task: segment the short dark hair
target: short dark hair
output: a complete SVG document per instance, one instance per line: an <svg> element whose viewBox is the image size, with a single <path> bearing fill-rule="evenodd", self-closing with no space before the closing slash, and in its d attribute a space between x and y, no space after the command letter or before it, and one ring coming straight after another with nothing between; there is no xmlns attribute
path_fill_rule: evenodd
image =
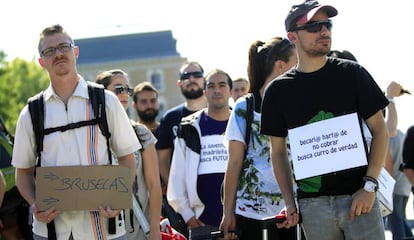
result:
<svg viewBox="0 0 414 240"><path fill-rule="evenodd" d="M230 90L231 90L233 86L233 82L231 78L228 73L227 73L224 71L220 69L215 69L211 71L206 75L206 78L205 76L206 81L205 81L207 85L207 79L212 75L217 74L221 74L226 76L228 85L229 85Z"/></svg>
<svg viewBox="0 0 414 240"><path fill-rule="evenodd" d="M61 25L57 24L44 28L40 35L38 46L38 49L39 53L43 50L41 44L41 43L45 37L50 36L56 34L62 33L66 34L72 43L74 43L73 39L71 38L63 28Z"/></svg>
<svg viewBox="0 0 414 240"><path fill-rule="evenodd" d="M186 61L180 68L179 76L180 75L182 74L181 69L185 66L191 65L195 65L199 67L201 72L204 73L204 70L200 63L199 63L195 61Z"/></svg>
<svg viewBox="0 0 414 240"><path fill-rule="evenodd" d="M149 82L147 81L145 81L140 83L134 88L133 99L133 100L136 104L138 100L138 94L144 91L150 91L155 93L157 98L158 98L158 92L156 88Z"/></svg>

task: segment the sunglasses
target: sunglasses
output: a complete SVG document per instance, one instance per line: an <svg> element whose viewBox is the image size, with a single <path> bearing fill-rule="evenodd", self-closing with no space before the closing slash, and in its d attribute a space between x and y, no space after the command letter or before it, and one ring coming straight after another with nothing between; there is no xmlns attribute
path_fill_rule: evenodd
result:
<svg viewBox="0 0 414 240"><path fill-rule="evenodd" d="M301 26L297 26L292 29L292 31L305 30L310 33L316 33L321 31L324 25L330 32L332 28L332 21L330 20L326 20L328 21L322 21L310 22L306 24Z"/></svg>
<svg viewBox="0 0 414 240"><path fill-rule="evenodd" d="M192 75L195 78L202 78L203 76L203 72L199 71L194 71L196 72L185 72L181 73L180 78L181 82L182 81L189 79Z"/></svg>
<svg viewBox="0 0 414 240"><path fill-rule="evenodd" d="M115 86L113 91L116 95L123 94L121 93L125 92L130 96L134 95L133 94L133 89L128 86L124 87L125 86Z"/></svg>

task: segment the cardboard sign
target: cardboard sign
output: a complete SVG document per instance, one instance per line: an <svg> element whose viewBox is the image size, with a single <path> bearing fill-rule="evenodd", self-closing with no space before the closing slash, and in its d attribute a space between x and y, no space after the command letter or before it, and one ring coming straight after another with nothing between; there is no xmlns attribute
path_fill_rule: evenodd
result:
<svg viewBox="0 0 414 240"><path fill-rule="evenodd" d="M132 199L130 171L128 168L123 166L108 165L106 166L71 166L49 167L41 167L36 169L36 202L37 208L41 211L54 207L58 210L98 210L99 206L105 207L108 206L112 209L124 209L132 207Z"/></svg>
<svg viewBox="0 0 414 240"><path fill-rule="evenodd" d="M345 115L317 122L289 130L289 138L291 149L291 153L295 176L297 180L357 167L367 165L367 160L360 127L356 112L355 113Z"/></svg>

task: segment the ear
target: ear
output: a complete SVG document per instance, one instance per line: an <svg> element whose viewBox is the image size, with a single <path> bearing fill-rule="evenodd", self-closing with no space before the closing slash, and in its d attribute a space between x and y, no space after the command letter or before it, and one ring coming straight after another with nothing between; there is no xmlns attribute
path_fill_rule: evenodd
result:
<svg viewBox="0 0 414 240"><path fill-rule="evenodd" d="M297 38L296 39L296 34L293 32L288 32L287 35L288 39L293 43L295 43Z"/></svg>
<svg viewBox="0 0 414 240"><path fill-rule="evenodd" d="M136 104L133 100L132 102L132 108L135 109L136 109Z"/></svg>
<svg viewBox="0 0 414 240"><path fill-rule="evenodd" d="M180 89L182 85L182 81L181 80L177 80L176 84Z"/></svg>
<svg viewBox="0 0 414 240"><path fill-rule="evenodd" d="M38 63L43 67L44 67L44 63L43 58L39 57L38 59Z"/></svg>
<svg viewBox="0 0 414 240"><path fill-rule="evenodd" d="M276 75L281 75L279 74L283 73L284 66L284 62L281 60L277 60L276 62L275 60L274 69L274 71L278 74Z"/></svg>
<svg viewBox="0 0 414 240"><path fill-rule="evenodd" d="M80 47L76 46L74 48L75 57L78 58L79 56L79 48Z"/></svg>

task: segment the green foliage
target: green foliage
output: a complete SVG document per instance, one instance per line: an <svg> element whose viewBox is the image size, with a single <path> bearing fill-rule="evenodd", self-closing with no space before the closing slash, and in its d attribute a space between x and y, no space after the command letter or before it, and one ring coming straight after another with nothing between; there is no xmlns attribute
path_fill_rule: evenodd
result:
<svg viewBox="0 0 414 240"><path fill-rule="evenodd" d="M49 83L48 75L34 60L30 62L17 58L9 62L6 61L4 52L0 51L0 115L3 119L10 133L14 133L18 117L20 112L27 102L28 98L34 95L47 87Z"/></svg>

